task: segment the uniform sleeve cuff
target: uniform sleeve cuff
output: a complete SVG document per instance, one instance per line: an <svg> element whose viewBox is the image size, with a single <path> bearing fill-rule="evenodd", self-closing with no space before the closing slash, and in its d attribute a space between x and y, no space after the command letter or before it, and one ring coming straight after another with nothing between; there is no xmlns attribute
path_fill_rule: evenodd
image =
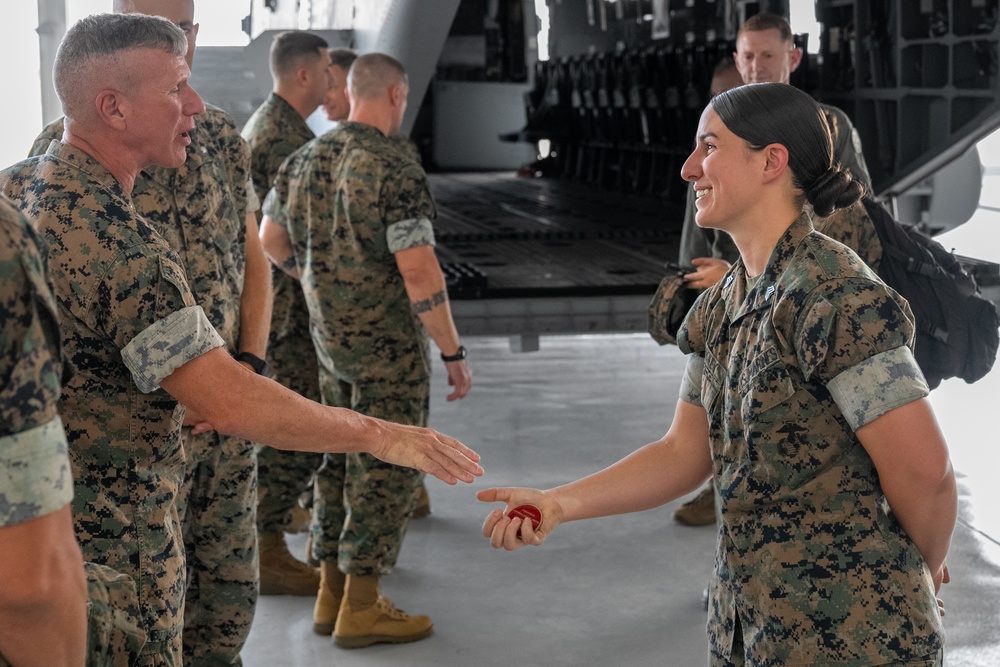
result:
<svg viewBox="0 0 1000 667"><path fill-rule="evenodd" d="M158 390L162 380L170 375L178 368L195 358L225 344L210 322L200 306L190 306L177 311L149 326L135 337L121 352L123 361L131 373L134 381L141 392L148 393Z"/></svg>
<svg viewBox="0 0 1000 667"><path fill-rule="evenodd" d="M681 380L680 395L681 400L703 408L701 392L703 372L704 372L704 358L697 354L690 354L688 357L684 375Z"/></svg>
<svg viewBox="0 0 1000 667"><path fill-rule="evenodd" d="M422 246L435 246L433 226L428 217L401 221L388 226L386 235L389 251L394 254L410 248Z"/></svg>
<svg viewBox="0 0 1000 667"><path fill-rule="evenodd" d="M40 517L60 509L72 501L73 493L73 481L69 458L67 441L61 419L57 416L52 420L38 427L0 438L0 526L10 526Z"/></svg>
<svg viewBox="0 0 1000 667"><path fill-rule="evenodd" d="M903 346L877 354L842 372L832 379L827 386L834 400L851 427L856 430L892 410L929 395L929 388L910 349Z"/></svg>

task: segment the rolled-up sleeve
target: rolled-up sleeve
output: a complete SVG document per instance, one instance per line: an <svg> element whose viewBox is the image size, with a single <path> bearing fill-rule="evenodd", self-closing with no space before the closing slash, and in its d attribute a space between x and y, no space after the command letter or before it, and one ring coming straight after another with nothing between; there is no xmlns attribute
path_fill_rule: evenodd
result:
<svg viewBox="0 0 1000 667"><path fill-rule="evenodd" d="M856 430L892 410L929 395L929 388L910 349L904 346L877 354L842 372L830 381L827 385L831 395L852 428Z"/></svg>
<svg viewBox="0 0 1000 667"><path fill-rule="evenodd" d="M684 376L682 377L680 389L680 399L700 407L703 407L701 388L704 369L704 357L697 354L688 355Z"/></svg>
<svg viewBox="0 0 1000 667"><path fill-rule="evenodd" d="M121 353L123 361L129 370L137 387L145 394L158 389L162 380L172 374L177 368L217 347L222 347L226 344L211 324L200 306L191 306L177 311L154 323L134 337Z"/></svg>
<svg viewBox="0 0 1000 667"><path fill-rule="evenodd" d="M73 494L73 481L68 452L68 445L61 420L58 416L52 420L40 426L0 438L0 526L11 526L46 515L61 508L71 502Z"/></svg>
<svg viewBox="0 0 1000 667"><path fill-rule="evenodd" d="M386 236L389 251L394 254L410 248L422 246L435 246L435 240L432 221L426 217L401 221L388 226Z"/></svg>

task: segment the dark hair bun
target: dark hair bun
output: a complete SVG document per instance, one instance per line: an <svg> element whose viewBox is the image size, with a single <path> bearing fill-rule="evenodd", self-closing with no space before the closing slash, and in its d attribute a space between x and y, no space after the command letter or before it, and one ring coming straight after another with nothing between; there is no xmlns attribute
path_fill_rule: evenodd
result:
<svg viewBox="0 0 1000 667"><path fill-rule="evenodd" d="M849 172L845 171L838 165L833 165L805 190L806 199L811 203L814 211L819 217L826 217L830 215L837 209L849 207L859 200L863 194L863 186L852 178Z"/></svg>

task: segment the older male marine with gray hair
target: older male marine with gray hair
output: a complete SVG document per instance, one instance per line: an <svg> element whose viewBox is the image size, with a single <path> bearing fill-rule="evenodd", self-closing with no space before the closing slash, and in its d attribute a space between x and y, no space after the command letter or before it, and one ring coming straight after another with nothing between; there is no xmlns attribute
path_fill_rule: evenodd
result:
<svg viewBox="0 0 1000 667"><path fill-rule="evenodd" d="M165 19L137 14L102 14L83 19L68 31L55 61L55 79L66 117L64 141L51 143L45 156L29 159L0 172L0 187L36 225L48 244L51 275L63 322L61 345L78 370L62 391L61 406L76 484L73 506L75 531L86 559L106 564L133 577L138 587L143 625L149 640L137 664L177 666L182 662L181 628L185 566L175 499L184 475L184 456L179 437L185 405L199 417L201 426L281 447L320 451L358 451L437 475L446 482L471 481L481 472L476 454L458 442L427 429L401 426L313 403L244 367L225 351L224 343L192 295L178 256L149 223L136 213L130 196L138 172L150 164L176 168L184 162L190 133L205 106L189 85L184 31Z"/></svg>

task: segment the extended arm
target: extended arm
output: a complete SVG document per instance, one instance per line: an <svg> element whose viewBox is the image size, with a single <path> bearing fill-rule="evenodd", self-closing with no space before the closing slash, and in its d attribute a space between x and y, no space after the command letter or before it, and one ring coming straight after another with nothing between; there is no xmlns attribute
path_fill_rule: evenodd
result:
<svg viewBox="0 0 1000 667"><path fill-rule="evenodd" d="M453 355L459 350L460 340L452 318L444 277L434 252L433 246L421 245L396 252L394 256L404 282L406 291L415 311L431 337L445 355ZM466 360L446 362L450 385L455 388L448 400L462 399L471 387L471 373Z"/></svg>
<svg viewBox="0 0 1000 667"><path fill-rule="evenodd" d="M414 468L436 476L451 485L459 480L470 482L482 472L477 454L457 441L429 429L395 424L365 416L351 410L324 406L304 398L272 380L256 375L234 360L221 348L214 348L179 367L162 380L161 387L184 404L191 407L218 431L282 449L319 452L367 452L384 461Z"/></svg>
<svg viewBox="0 0 1000 667"><path fill-rule="evenodd" d="M506 502L509 506L532 504L540 508L543 519L538 531L532 531L530 525L522 525L520 520L509 520L499 509L490 514L484 525L484 535L491 538L494 547L511 550L527 544L539 545L555 526L563 522L639 511L654 508L699 488L712 473L707 417L703 408L679 399L673 421L664 437L637 450L606 469L574 482L544 492L525 489L488 489L478 493L476 497L485 502ZM516 537L519 529L524 533L522 538Z"/></svg>
<svg viewBox="0 0 1000 667"><path fill-rule="evenodd" d="M895 516L919 550L934 577L935 583L940 585L946 555L949 549L957 515L957 495L955 479L946 444L927 399L920 399L890 411L858 429L856 434L875 464L883 491Z"/></svg>
<svg viewBox="0 0 1000 667"><path fill-rule="evenodd" d="M0 528L0 654L13 665L36 666L76 666L84 664L87 641L87 587L80 548L75 539L70 508L67 504L59 510L19 524Z"/></svg>

